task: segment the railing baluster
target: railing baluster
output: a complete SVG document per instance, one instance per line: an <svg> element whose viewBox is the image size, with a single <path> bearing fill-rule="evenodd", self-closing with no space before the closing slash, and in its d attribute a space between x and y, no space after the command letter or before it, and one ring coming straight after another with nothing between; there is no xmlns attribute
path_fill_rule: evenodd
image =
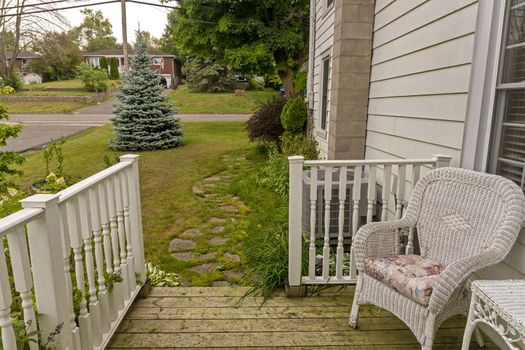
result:
<svg viewBox="0 0 525 350"><path fill-rule="evenodd" d="M83 261L82 250L83 240L82 240L80 224L78 216L78 198L74 197L66 202L66 208L68 224L70 235L70 241L74 257L75 269L76 287L81 294L79 315L78 318L80 331L81 345L82 349L89 349L93 347L92 327L91 318L87 308L87 303L86 299L89 298L89 294L85 292L85 283Z"/></svg>
<svg viewBox="0 0 525 350"><path fill-rule="evenodd" d="M117 224L119 244L120 250L120 267L123 281L122 286L123 295L125 300L129 299L130 294L129 285L129 275L127 265L126 243L125 239L124 222L124 218L122 198L120 176L117 175L113 177L114 184L115 198L117 218Z"/></svg>
<svg viewBox="0 0 525 350"><path fill-rule="evenodd" d="M125 234L126 238L126 255L128 274L129 289L131 293L136 290L137 286L134 265L134 258L132 244L132 230L131 226L129 206L130 206L129 200L128 185L128 173L132 170L129 169L122 172L120 177L122 190L123 211L124 221Z"/></svg>
<svg viewBox="0 0 525 350"><path fill-rule="evenodd" d="M71 271L70 261L71 257L71 248L69 234L69 228L67 216L66 205L61 205L59 208L59 217L60 229L62 240L62 249L66 290L70 328L72 335L75 349L80 349L81 345L80 340L80 330L76 322L76 317L73 305L73 291Z"/></svg>
<svg viewBox="0 0 525 350"><path fill-rule="evenodd" d="M398 171L396 191L396 219L400 219L402 216L402 206L404 201L406 172L406 166L404 165L399 165L398 167Z"/></svg>
<svg viewBox="0 0 525 350"><path fill-rule="evenodd" d="M390 186L391 184L391 178L392 166L390 165L385 165L384 168L383 180L382 197L382 208L381 221L386 221L388 216L388 209L389 199L391 192Z"/></svg>
<svg viewBox="0 0 525 350"><path fill-rule="evenodd" d="M89 188L89 200L91 213L94 248L95 252L95 257L97 277L98 295L97 293L100 313L100 326L102 333L110 331L110 319L106 281L104 275L104 259L102 243L102 233L100 207L100 201L97 187Z"/></svg>
<svg viewBox="0 0 525 350"><path fill-rule="evenodd" d="M316 237L317 215L317 201L318 169L317 167L312 167L310 171L310 232L309 255L309 278L314 281L316 274Z"/></svg>
<svg viewBox="0 0 525 350"><path fill-rule="evenodd" d="M322 270L322 274L323 280L328 280L330 276L329 275L330 251L329 243L330 237L331 200L332 194L332 167L325 167L325 176L324 199L325 204L324 211L324 236L323 253Z"/></svg>
<svg viewBox="0 0 525 350"><path fill-rule="evenodd" d="M339 198L338 232L338 240L336 260L336 278L341 279L343 274L344 260L343 235L345 217L344 213L346 198L347 169L347 167L341 167L339 174L339 193L338 200Z"/></svg>
<svg viewBox="0 0 525 350"><path fill-rule="evenodd" d="M16 290L19 293L22 300L23 318L28 334L35 332L37 329L37 324L35 314L33 307L32 293L33 283L32 275L29 256L29 252L24 228L23 226L14 231L9 233L7 236L13 276ZM39 347L37 342L38 337L35 335L31 337L32 341L29 345L31 350L37 350Z"/></svg>
<svg viewBox="0 0 525 350"><path fill-rule="evenodd" d="M367 201L367 223L373 222L373 215L374 207L376 199L376 166L370 163L369 167L368 178Z"/></svg>
<svg viewBox="0 0 525 350"><path fill-rule="evenodd" d="M414 250L414 232L415 228L411 226L409 228L407 244L405 250L405 254L413 254ZM421 167L420 165L413 165L412 168L412 192L416 185L419 180L420 177Z"/></svg>
<svg viewBox="0 0 525 350"><path fill-rule="evenodd" d="M89 313L91 317L92 327L93 344L97 346L102 342L101 324L100 307L97 296L97 289L95 283L95 271L93 251L93 238L92 215L89 200L88 190L79 194L78 197L80 220L82 236L84 243L85 267L88 283L89 305Z"/></svg>
<svg viewBox="0 0 525 350"><path fill-rule="evenodd" d="M117 216L115 195L113 178L109 178L106 182L109 214L111 242L113 261L113 269L114 273L122 277L123 275L120 264L119 243L117 223ZM123 308L125 296L123 292L123 282L120 283L116 283L113 287L113 291L115 304L117 311Z"/></svg>
<svg viewBox="0 0 525 350"><path fill-rule="evenodd" d="M353 182L352 199L353 203L352 218L352 243L353 243L353 239L359 227L359 222L360 218L359 213L359 208L361 197L361 187L363 166L355 166L353 172ZM355 263L355 259L353 251L353 244L352 244L350 249L349 274L350 278L355 280L357 273L357 268Z"/></svg>
<svg viewBox="0 0 525 350"><path fill-rule="evenodd" d="M3 243L2 239L0 237L0 323L2 346L4 350L15 350L17 349L15 333L13 327L10 311L10 307L12 303L12 298L8 275L8 272Z"/></svg>
<svg viewBox="0 0 525 350"><path fill-rule="evenodd" d="M113 271L111 249L112 251L109 227L108 204L106 183L105 181L97 185L100 210L100 219L102 228L102 232L105 266L107 275L111 278ZM117 319L116 301L114 299L115 294L106 289L106 293L108 301L108 310L110 323Z"/></svg>

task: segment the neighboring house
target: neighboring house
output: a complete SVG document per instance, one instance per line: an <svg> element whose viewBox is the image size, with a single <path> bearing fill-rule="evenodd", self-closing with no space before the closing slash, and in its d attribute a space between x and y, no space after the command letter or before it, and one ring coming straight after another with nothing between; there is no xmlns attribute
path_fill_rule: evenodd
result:
<svg viewBox="0 0 525 350"><path fill-rule="evenodd" d="M15 62L15 66L23 73L29 72L31 66L31 62L35 60L37 60L41 58L41 56L35 53L28 51L20 51L16 57ZM11 51L5 51L5 55L7 62L11 63L11 57L13 56L13 52Z"/></svg>
<svg viewBox="0 0 525 350"><path fill-rule="evenodd" d="M445 154L453 157L451 165L503 175L524 186L525 170L525 0L380 0L374 1L312 0L310 64L309 85L309 104L314 120L313 134L319 144L321 157L331 159L429 158L432 154ZM525 278L525 236L522 232L514 249L504 263L490 270L486 276L504 278Z"/></svg>
<svg viewBox="0 0 525 350"><path fill-rule="evenodd" d="M152 59L151 70L155 72L165 79L167 87L176 87L180 84L181 76L181 64L174 55L159 52L152 50L148 50L148 54ZM109 66L109 59L114 58L118 58L119 70L120 75L124 72L124 55L122 49L108 49L104 50L100 50L91 52L87 52L83 54L87 63L94 67L100 67L100 59L103 57L107 57ZM129 56L133 56L135 51L130 49L129 52Z"/></svg>

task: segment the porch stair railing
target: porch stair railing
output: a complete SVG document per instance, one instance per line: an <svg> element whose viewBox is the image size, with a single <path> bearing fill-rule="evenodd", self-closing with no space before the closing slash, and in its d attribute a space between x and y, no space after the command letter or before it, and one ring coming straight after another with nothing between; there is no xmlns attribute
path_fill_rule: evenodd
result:
<svg viewBox="0 0 525 350"><path fill-rule="evenodd" d="M436 155L428 159L348 160L317 160L305 161L303 157L295 156L289 158L290 173L289 208L289 295L300 295L303 285L324 284L355 284L357 280L357 273L351 245L352 237L363 224L375 221L384 221L401 217L410 197L414 185L424 173L434 168L450 166L451 157L443 155ZM412 227L408 232L400 232L404 237L403 253L409 254L414 251L414 231Z"/></svg>
<svg viewBox="0 0 525 350"><path fill-rule="evenodd" d="M140 291L140 281L145 281L144 255L140 203L138 171L138 155L126 155L119 158L120 162L54 195L37 194L22 200L23 209L0 220L0 319L1 337L0 348L12 350L17 348L11 308L15 296L21 298L22 318L34 341L30 343L30 348L35 350L42 346L64 349L104 349L132 302ZM123 279L116 283L117 275Z"/></svg>

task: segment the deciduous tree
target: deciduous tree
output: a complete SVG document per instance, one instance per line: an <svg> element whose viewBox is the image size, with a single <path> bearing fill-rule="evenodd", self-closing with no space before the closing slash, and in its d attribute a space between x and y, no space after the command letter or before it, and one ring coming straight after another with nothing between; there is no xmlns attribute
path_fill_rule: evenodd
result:
<svg viewBox="0 0 525 350"><path fill-rule="evenodd" d="M47 80L56 80L69 79L75 77L77 73L76 68L82 61L82 57L80 49L74 39L74 35L70 32L49 32L41 39L36 42L33 47L34 51L41 55L41 59L35 60L32 64L33 70L40 74Z"/></svg>
<svg viewBox="0 0 525 350"><path fill-rule="evenodd" d="M95 11L91 9L80 10L84 17L82 23L73 30L82 49L86 51L93 51L107 49L118 48L119 46L116 39L113 35L112 25L109 19L105 18L100 10Z"/></svg>

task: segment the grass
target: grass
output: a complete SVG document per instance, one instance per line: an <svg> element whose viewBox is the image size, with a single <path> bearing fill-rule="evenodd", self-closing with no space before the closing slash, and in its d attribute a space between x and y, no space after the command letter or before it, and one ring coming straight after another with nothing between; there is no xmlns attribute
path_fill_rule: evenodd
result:
<svg viewBox="0 0 525 350"><path fill-rule="evenodd" d="M9 113L18 114L45 113L69 113L79 109L90 105L85 103L80 102L58 101L30 101L32 102L24 101L2 101L1 103L6 107Z"/></svg>
<svg viewBox="0 0 525 350"><path fill-rule="evenodd" d="M222 93L204 93L190 92L186 86L181 86L170 95L170 98L175 104L176 109L181 113L210 113L214 114L243 113L252 113L258 105L277 95L277 92L265 91L246 91L246 96L235 96L234 92Z"/></svg>
<svg viewBox="0 0 525 350"><path fill-rule="evenodd" d="M37 84L31 84L24 86L24 88L29 90L44 89L52 88L61 89L83 89L83 85L81 80L79 79L70 79L72 80L67 80L55 81Z"/></svg>
<svg viewBox="0 0 525 350"><path fill-rule="evenodd" d="M169 150L149 152L140 152L140 167L144 237L147 260L159 265L167 271L179 273L193 285L210 285L213 281L224 279L223 271L232 268L240 268L244 260L242 256L242 242L248 233L246 215L251 211L248 206L239 205L240 213L230 216L219 209L216 201L202 199L193 193L192 188L209 176L219 174L232 179L227 183L222 183L215 188L216 198L220 203L232 203L236 200L231 194L232 186L250 173L259 158L251 158L255 146L248 141L243 123L235 122L201 122L197 123L184 123L185 141L183 146ZM78 135L69 138L64 145L64 173L75 178L85 178L105 168L104 155L113 159L121 153L108 149L107 142L112 134L111 125L91 129ZM211 252L216 252L217 270L210 273L195 273L189 269L199 263L197 259L191 262L179 261L171 256L168 247L170 240L191 228L199 228L205 235L197 240L195 255ZM45 177L45 171L42 150L26 155L27 162L22 167L24 174L18 181L23 189L27 189L31 184ZM227 219L223 236L230 238L228 243L218 247L213 247L207 242L211 234L208 222L211 217ZM233 253L241 256L241 263L234 263L223 258L224 253Z"/></svg>
<svg viewBox="0 0 525 350"><path fill-rule="evenodd" d="M94 94L94 93L86 91L73 91L67 90L61 91L53 90L47 91L49 90L26 90L28 91L23 90L25 91L20 91L15 94L15 96L88 96Z"/></svg>

